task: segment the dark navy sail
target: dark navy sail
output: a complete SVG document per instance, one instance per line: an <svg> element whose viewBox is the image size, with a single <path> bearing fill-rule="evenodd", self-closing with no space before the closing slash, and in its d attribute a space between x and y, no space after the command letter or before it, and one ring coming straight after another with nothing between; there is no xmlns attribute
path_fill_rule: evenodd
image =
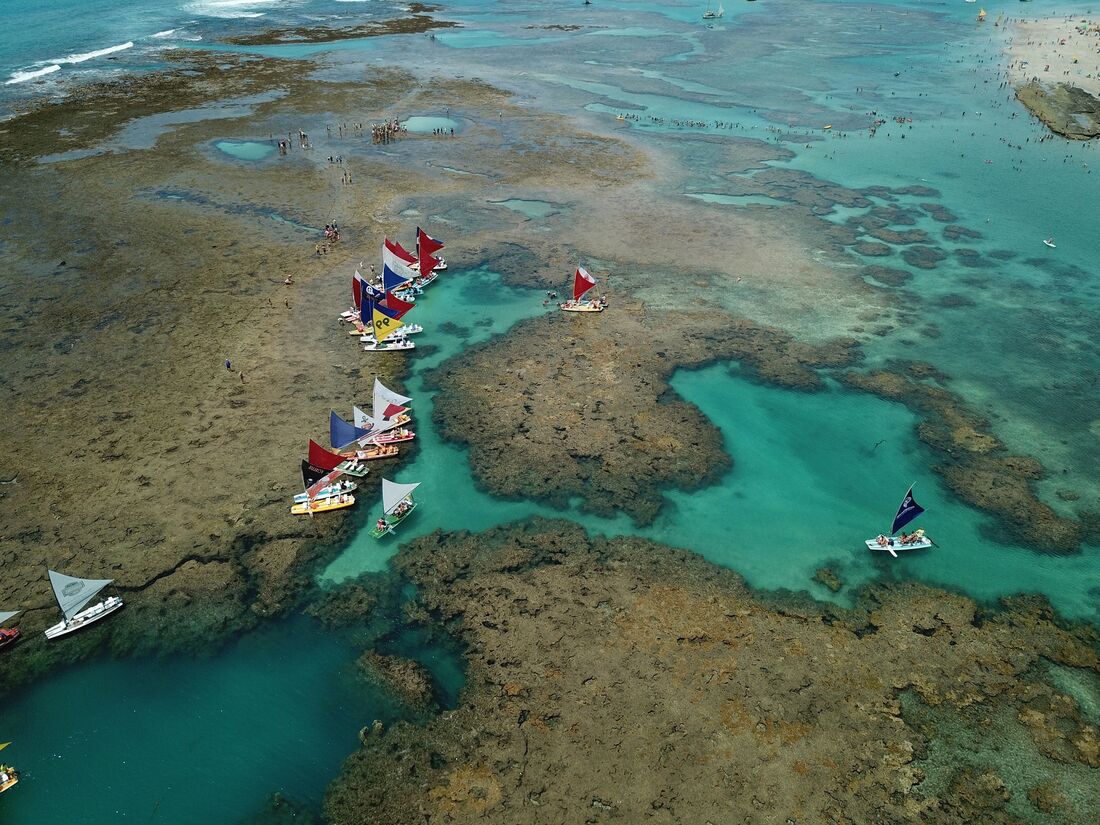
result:
<svg viewBox="0 0 1100 825"><path fill-rule="evenodd" d="M924 508L917 504L912 494L912 485L907 492L894 518L891 530L892 535L924 512Z"/></svg>

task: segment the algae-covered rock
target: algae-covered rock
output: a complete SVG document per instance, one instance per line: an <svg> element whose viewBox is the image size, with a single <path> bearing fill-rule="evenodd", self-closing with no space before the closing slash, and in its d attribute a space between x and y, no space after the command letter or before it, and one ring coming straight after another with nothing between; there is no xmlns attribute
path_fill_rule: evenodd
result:
<svg viewBox="0 0 1100 825"><path fill-rule="evenodd" d="M1058 83L1051 86L1042 84L1037 79L1016 88L1015 96L1026 108L1054 132L1070 139L1079 140L1091 139L1100 135L1100 99L1081 88L1072 84Z"/></svg>

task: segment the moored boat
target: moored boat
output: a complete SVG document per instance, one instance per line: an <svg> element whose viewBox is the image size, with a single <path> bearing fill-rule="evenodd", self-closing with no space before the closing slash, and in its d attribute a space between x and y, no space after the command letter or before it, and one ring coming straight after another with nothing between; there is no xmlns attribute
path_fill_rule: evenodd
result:
<svg viewBox="0 0 1100 825"><path fill-rule="evenodd" d="M395 531L395 527L409 517L418 504L411 495L419 485L419 482L402 484L383 478L382 482L383 516L378 519L371 533L374 538L380 538Z"/></svg>
<svg viewBox="0 0 1100 825"><path fill-rule="evenodd" d="M359 478L366 476L370 472L364 462L375 456L365 457L360 452L346 455L329 451L311 439L309 443L309 463L325 472L333 470L337 470L346 475Z"/></svg>
<svg viewBox="0 0 1100 825"><path fill-rule="evenodd" d="M18 610L14 611L0 611L0 651L15 644L19 639L21 634L19 628L5 628L1 626L21 612Z"/></svg>
<svg viewBox="0 0 1100 825"><path fill-rule="evenodd" d="M377 342L371 342L364 345L363 350L367 352L375 352L396 351L411 350L415 349L415 343L402 338L396 338L388 340L383 340L381 343Z"/></svg>
<svg viewBox="0 0 1100 825"><path fill-rule="evenodd" d="M606 307L606 303L601 299L584 301L580 299L596 285L596 279L583 267L578 267L574 274L573 298L558 305L562 311L573 312L602 312Z"/></svg>
<svg viewBox="0 0 1100 825"><path fill-rule="evenodd" d="M19 782L19 775L15 768L7 764L0 764L0 793L7 791ZM12 744L8 742L6 743L0 743L0 751Z"/></svg>
<svg viewBox="0 0 1100 825"><path fill-rule="evenodd" d="M350 492L332 497L312 499L308 501L294 504L291 508L290 512L295 515L308 515L341 509L353 506L356 498Z"/></svg>
<svg viewBox="0 0 1100 825"><path fill-rule="evenodd" d="M1055 240L1053 236L1046 238L1043 243L1050 248L1056 248Z"/></svg>
<svg viewBox="0 0 1100 825"><path fill-rule="evenodd" d="M927 538L923 529L919 529L911 534L904 533L899 537L895 536L896 533L924 512L924 508L917 504L912 493L914 485L911 485L904 497L893 520L889 534L881 534L875 538L866 540L865 543L868 549L874 551L885 551L896 558L899 551L926 549L933 545L932 539Z"/></svg>
<svg viewBox="0 0 1100 825"><path fill-rule="evenodd" d="M60 573L53 570L47 570L55 597L62 614L62 620L44 631L47 639L54 639L79 630L107 616L123 607L123 601L119 596L115 595L84 609L87 604L114 580L96 580L79 578Z"/></svg>

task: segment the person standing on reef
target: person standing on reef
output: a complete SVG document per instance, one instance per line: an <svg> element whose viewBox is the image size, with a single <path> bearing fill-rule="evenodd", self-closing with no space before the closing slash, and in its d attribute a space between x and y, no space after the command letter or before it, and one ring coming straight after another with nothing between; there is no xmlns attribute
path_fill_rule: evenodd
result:
<svg viewBox="0 0 1100 825"><path fill-rule="evenodd" d="M230 359L227 358L224 363L227 371L231 371L231 363Z"/></svg>

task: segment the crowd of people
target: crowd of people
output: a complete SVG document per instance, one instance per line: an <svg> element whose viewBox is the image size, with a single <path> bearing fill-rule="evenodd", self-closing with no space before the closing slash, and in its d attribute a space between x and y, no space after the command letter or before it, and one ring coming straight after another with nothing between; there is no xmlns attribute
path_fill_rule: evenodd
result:
<svg viewBox="0 0 1100 825"><path fill-rule="evenodd" d="M372 124L371 128L372 138L372 142L376 144L387 144L393 142L399 137L407 134L407 129L396 118L391 121L386 121L381 124Z"/></svg>

